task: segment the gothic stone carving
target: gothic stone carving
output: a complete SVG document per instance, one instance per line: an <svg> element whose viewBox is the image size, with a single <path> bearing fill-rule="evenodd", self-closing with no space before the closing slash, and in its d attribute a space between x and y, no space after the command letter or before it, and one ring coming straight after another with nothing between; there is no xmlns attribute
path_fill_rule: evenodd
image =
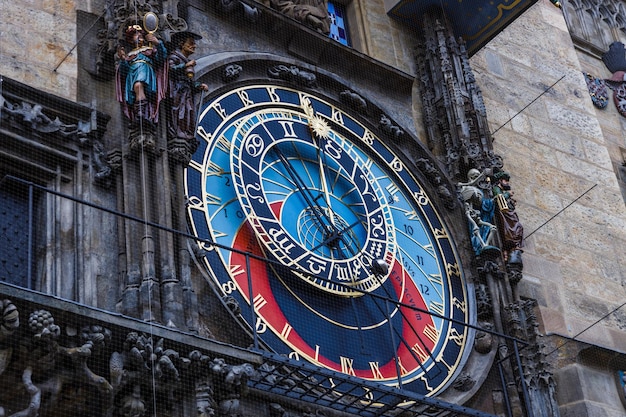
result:
<svg viewBox="0 0 626 417"><path fill-rule="evenodd" d="M430 149L445 165L448 175L459 182L470 168L474 168L481 171L499 164L500 158L493 154L491 135L488 128L485 109L481 91L476 84L469 63L464 41L455 39L451 29L445 26L445 18L434 13L424 15L424 41L418 51L416 59L425 125Z"/></svg>
<svg viewBox="0 0 626 417"><path fill-rule="evenodd" d="M552 371L544 353L545 345L542 340L542 336L538 330L539 325L534 310L536 304L534 300L514 302L505 307L508 325L514 337L527 341L529 345L520 352L522 367L523 381L517 381L525 384L528 390L530 403L533 410L533 415L558 415L558 407L555 396L556 390L556 385L552 375Z"/></svg>
<svg viewBox="0 0 626 417"><path fill-rule="evenodd" d="M238 79L243 69L241 65L235 64L231 64L226 66L223 70L222 76L222 80L226 83L229 83L234 81Z"/></svg>
<svg viewBox="0 0 626 417"><path fill-rule="evenodd" d="M24 136L34 136L39 138L45 143L55 146L61 143L88 149L91 147L92 161L95 174L95 182L100 185L109 186L111 172L107 162L103 157L103 151L100 137L102 133L98 128L99 115L94 108L90 110L82 108L83 118L61 112L52 105L45 106L35 101L31 101L15 94L16 87L13 82L7 80L3 81L4 90L0 96L0 116L3 125ZM22 85L19 89L28 89Z"/></svg>
<svg viewBox="0 0 626 417"><path fill-rule="evenodd" d="M0 104L2 120L12 126L19 127L23 130L41 134L52 139L55 135L75 141L81 144L86 142L92 134L93 129L90 121L86 120L76 120L75 123L65 123L56 116L52 118L47 115L48 111L41 104L7 99L2 95L0 95Z"/></svg>
<svg viewBox="0 0 626 417"><path fill-rule="evenodd" d="M168 2L170 7L163 10L156 0L138 0L134 1L124 0L106 0L103 16L104 20L104 27L97 32L98 41L94 55L96 61L94 69L91 74L95 79L111 80L115 74L115 56L120 40L124 38L124 32L128 26L141 23L145 14L149 12L157 15L160 35L165 41L169 41L171 33L187 30L187 24L185 20L177 16L177 1Z"/></svg>
<svg viewBox="0 0 626 417"><path fill-rule="evenodd" d="M233 365L227 364L222 358L215 358L209 365L213 379L215 396L218 403L219 411L220 416L229 417L239 417L240 398L247 393L247 379L257 375L256 370L249 364Z"/></svg>
<svg viewBox="0 0 626 417"><path fill-rule="evenodd" d="M340 100L345 104L356 110L358 112L364 115L367 109L367 104L366 100L357 93L349 90L343 90L339 95Z"/></svg>
<svg viewBox="0 0 626 417"><path fill-rule="evenodd" d="M397 139L403 135L404 133L402 129L392 123L388 116L384 114L381 114L379 122L379 126L382 131L393 139Z"/></svg>
<svg viewBox="0 0 626 417"><path fill-rule="evenodd" d="M271 78L280 79L294 83L294 84L309 87L314 87L316 84L316 78L315 74L303 70L294 65L290 66L280 64L268 69L268 74Z"/></svg>
<svg viewBox="0 0 626 417"><path fill-rule="evenodd" d="M40 309L32 312L24 326L20 326L19 311L10 300L0 300L0 415L19 417L51 416L62 412L66 415L88 415L105 417L156 415L157 410L172 415L183 415L181 400L185 395L188 400L195 400L199 416L239 417L239 401L246 392L248 378L259 378L257 371L248 363L232 364L221 358L212 358L194 349L185 355L169 347L164 339L134 332L127 333L124 342L120 341L121 334L116 334L99 324L76 326L82 319L78 316L71 316L74 324L58 323L50 311Z"/></svg>
<svg viewBox="0 0 626 417"><path fill-rule="evenodd" d="M260 18L261 12L258 7L251 6L239 0L218 0L218 9L225 13L233 14L237 11L241 11L245 20L252 22L255 22Z"/></svg>
<svg viewBox="0 0 626 417"><path fill-rule="evenodd" d="M275 9L289 17L302 23L326 35L330 34L330 27L331 21L328 12L327 0L263 0L262 3L266 6Z"/></svg>

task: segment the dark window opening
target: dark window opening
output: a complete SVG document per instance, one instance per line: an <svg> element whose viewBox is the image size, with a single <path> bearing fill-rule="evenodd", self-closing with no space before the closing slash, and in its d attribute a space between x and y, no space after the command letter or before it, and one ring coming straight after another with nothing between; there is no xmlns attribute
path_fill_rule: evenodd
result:
<svg viewBox="0 0 626 417"><path fill-rule="evenodd" d="M37 190L26 185L15 181L3 181L0 185L0 282L5 282L32 289L34 238L32 221L34 208L39 197Z"/></svg>

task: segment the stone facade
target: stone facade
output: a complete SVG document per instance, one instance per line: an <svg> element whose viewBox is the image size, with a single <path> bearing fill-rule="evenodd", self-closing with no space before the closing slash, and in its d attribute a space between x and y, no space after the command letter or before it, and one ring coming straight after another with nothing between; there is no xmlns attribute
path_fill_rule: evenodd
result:
<svg viewBox="0 0 626 417"><path fill-rule="evenodd" d="M25 83L40 88L45 91L76 100L77 90L77 62L75 53L70 53L77 39L76 12L78 8L74 1L45 2L29 1L22 3L5 2L2 6L4 16L12 15L10 19L3 18L2 74L7 77L21 80Z"/></svg>
<svg viewBox="0 0 626 417"><path fill-rule="evenodd" d="M499 129L494 135L494 147L505 156L505 163L512 173L518 201L528 234L533 233L527 240L524 291L538 299L546 318L545 331L567 337L575 335L620 304L624 272L624 262L620 250L625 238L623 201L612 160L616 155L615 145L603 134L610 129L606 117L599 118L588 97L581 70L582 66L559 10L537 5L525 15L529 20L516 22L476 56L472 62L482 86L493 131ZM583 334L579 338L596 343L606 343L605 347L620 350L621 340L615 340L607 334ZM621 328L615 317L602 324L605 330ZM620 116L608 109L600 115L616 120ZM520 114L515 114L542 94ZM544 224L562 209L561 214Z"/></svg>
<svg viewBox="0 0 626 417"><path fill-rule="evenodd" d="M584 9L578 2L566 0L561 11L548 0L539 1L470 59L477 86L481 89L495 153L501 156L515 192L516 209L525 228L523 278L515 290L522 299L537 300L536 317L544 336L546 358L557 381L556 397L563 416L626 415L626 401L617 373L626 369L626 317L623 308L626 261L623 249L626 245L626 170L626 121L611 99L604 110L594 107L585 82L585 72L606 80L612 75L600 58L612 41L626 40L617 20L607 31L601 13L607 11L599 7ZM138 183L127 195L128 179L138 173L132 168L133 154L123 146L124 124L115 98L113 79L93 80L91 68L99 17L111 1L2 2L0 18L0 75L79 105L77 120L90 119L89 109L98 110L99 128L65 142L46 142L46 152L72 155L72 159L58 159L62 172L51 185L54 190L135 215L144 214ZM379 103L400 126L427 143L416 56L419 39L412 29L387 17L382 0L353 1L348 7L355 52L329 46L318 34L305 31L301 36L281 37L276 33L292 33L293 22L262 10L260 20L245 20L243 9L224 13L208 2L189 0L176 11L203 39L197 43L197 77L217 88L220 82L209 78L217 65L244 55L252 62L257 52L335 74L347 85L365 93L365 99ZM146 314L124 296L132 286L124 281L133 255L142 261L181 245L179 241L156 240L160 247L134 239L143 231L117 222L110 214L49 197L48 209L57 222L47 232L48 255L42 262L43 276L40 291L106 311L120 312L149 321L162 321ZM246 333L229 327L229 316L214 303L198 304L194 297L211 297L213 290L190 263L175 271L176 288L157 296L175 305L163 306L165 318L186 310L175 326L203 337L238 345L250 343ZM264 397L259 387L260 402L243 405L246 415L291 415L283 407L304 416L328 415L275 397ZM186 358L176 358L178 365L198 359L189 347L203 348L202 342L160 328L159 335L168 342L183 339L176 347ZM173 172L171 182L176 184L175 162L167 160L158 144L150 170ZM483 391L475 396L471 405L495 414L500 411ZM222 352L229 362L243 357L258 366L264 359L232 348ZM118 170L117 180L104 186L93 181L107 165ZM181 225L180 219L152 212L156 223L165 218L173 229ZM137 285L140 300L153 290L149 281ZM109 247L127 248L116 256L102 257ZM83 311L103 327L107 316ZM573 33L582 16L586 33ZM131 321L115 322L116 329L132 327ZM52 303L56 317L67 305ZM69 345L53 348L70 356ZM157 255L163 271L171 266ZM159 201L165 206L171 201L168 194ZM485 381L486 375L473 375L475 380ZM609 2L618 10L624 2ZM16 297L28 297L19 291L10 293ZM164 1L165 8L178 2ZM105 129L106 114L112 117ZM119 343L108 350L122 349Z"/></svg>
<svg viewBox="0 0 626 417"><path fill-rule="evenodd" d="M524 275L520 288L521 296L537 299L543 332L550 337L553 353L547 357L553 363L567 365L556 372L562 412L574 415L624 415L623 404L615 400L621 393L616 390L615 376L619 365L599 370L603 361L600 348L619 356L624 353L624 325L623 300L625 267L623 249L626 236L622 169L623 157L620 150L624 145L624 120L611 101L603 110L594 107L584 80L584 72L600 78L610 78L610 73L600 60L570 36L562 11L552 7L545 1L533 7L473 57L472 64L483 92L494 137L494 146L511 172L519 209L527 232ZM609 36L605 24L593 10L582 7L583 14L589 17L585 25L576 25L577 20L571 20L573 31L584 29ZM574 14L574 2L566 1L563 6L570 17ZM597 45L596 52L608 46L606 39ZM581 353L587 350L594 351L598 358ZM577 395L570 395L574 386L581 390ZM574 344L578 348L567 347L559 348L565 344ZM572 337L583 343L571 342Z"/></svg>

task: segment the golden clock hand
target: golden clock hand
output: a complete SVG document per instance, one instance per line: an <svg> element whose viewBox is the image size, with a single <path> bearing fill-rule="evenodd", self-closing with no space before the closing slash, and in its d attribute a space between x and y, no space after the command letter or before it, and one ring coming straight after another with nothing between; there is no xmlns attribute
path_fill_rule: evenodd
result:
<svg viewBox="0 0 626 417"><path fill-rule="evenodd" d="M321 141L328 138L330 134L330 127L326 121L321 117L317 115L311 104L310 100L306 98L303 104L303 109L308 118L308 126L314 141L317 148L317 158L319 167L321 187L327 207L330 212L329 220L330 220L333 226L336 226L334 217L334 214L331 203L330 194L327 183L324 163L325 151L321 145Z"/></svg>
<svg viewBox="0 0 626 417"><path fill-rule="evenodd" d="M317 156L321 187L326 205L330 213L329 218L330 221L333 226L336 226L334 217L334 214L331 203L330 194L327 183L324 164L322 156L324 152L323 148L317 143Z"/></svg>
<svg viewBox="0 0 626 417"><path fill-rule="evenodd" d="M279 148L278 146L274 146L273 149L278 156L290 177L300 191L307 205L313 209L313 215L324 230L324 234L336 235L337 229L333 222L330 219L323 207L319 205L316 198L312 195L311 191L304 183L304 182L298 173L291 164L288 159Z"/></svg>

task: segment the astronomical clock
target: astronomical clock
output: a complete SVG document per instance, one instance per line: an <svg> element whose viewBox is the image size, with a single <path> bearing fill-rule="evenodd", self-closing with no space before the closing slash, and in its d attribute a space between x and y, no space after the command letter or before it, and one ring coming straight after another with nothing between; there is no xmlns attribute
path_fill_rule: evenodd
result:
<svg viewBox="0 0 626 417"><path fill-rule="evenodd" d="M303 88L278 80L244 82L216 92L202 102L197 129L198 147L186 171L187 212L193 234L197 236L206 254L203 266L221 295L237 302L240 308L239 321L264 349L332 371L429 396L438 395L456 378L466 359L473 335L467 326L475 312L452 236L434 196L429 195L422 178L379 126L372 124L351 107L316 88Z"/></svg>

